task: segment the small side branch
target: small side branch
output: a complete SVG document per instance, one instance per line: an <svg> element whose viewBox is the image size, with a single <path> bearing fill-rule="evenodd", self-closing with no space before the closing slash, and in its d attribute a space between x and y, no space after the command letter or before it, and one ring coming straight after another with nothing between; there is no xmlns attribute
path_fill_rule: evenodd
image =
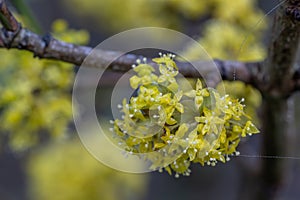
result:
<svg viewBox="0 0 300 200"><path fill-rule="evenodd" d="M16 19L13 15L8 8L5 0L0 0L0 21L5 29L10 31L15 32L18 30L20 25Z"/></svg>

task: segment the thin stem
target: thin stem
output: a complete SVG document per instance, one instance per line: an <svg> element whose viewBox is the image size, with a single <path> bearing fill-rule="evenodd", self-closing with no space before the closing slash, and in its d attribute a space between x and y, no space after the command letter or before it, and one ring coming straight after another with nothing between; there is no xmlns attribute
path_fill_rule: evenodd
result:
<svg viewBox="0 0 300 200"><path fill-rule="evenodd" d="M20 25L19 24L8 8L5 0L0 0L0 21L6 30L11 31L13 32L18 31Z"/></svg>

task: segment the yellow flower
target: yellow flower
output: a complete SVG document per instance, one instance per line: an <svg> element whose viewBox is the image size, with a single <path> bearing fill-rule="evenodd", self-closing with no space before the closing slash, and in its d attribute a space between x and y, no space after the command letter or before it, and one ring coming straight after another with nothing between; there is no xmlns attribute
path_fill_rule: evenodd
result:
<svg viewBox="0 0 300 200"><path fill-rule="evenodd" d="M259 131L251 121L247 121L242 131L242 137L246 137L247 133L249 135L255 134L260 132Z"/></svg>
<svg viewBox="0 0 300 200"><path fill-rule="evenodd" d="M197 108L198 109L199 109L203 102L204 98L204 97L208 97L210 94L206 88L203 89L202 86L202 84L200 80L198 78L196 85L196 89L185 93L185 97L186 96L190 97L195 98L195 104Z"/></svg>
<svg viewBox="0 0 300 200"><path fill-rule="evenodd" d="M150 84L157 80L157 76L154 74L152 73L155 71L153 67L147 64L139 64L138 66L134 66L134 68L133 70L138 74L136 75L131 77L130 80L130 84L133 89L137 89L139 85L145 85Z"/></svg>
<svg viewBox="0 0 300 200"><path fill-rule="evenodd" d="M210 110L205 107L204 108L203 110L204 116L199 117L195 117L195 121L200 122L198 123L203 123L204 125L202 129L202 134L204 135L209 132L214 132L215 134L219 133L220 126L217 125L219 125L224 126L222 125L226 122L214 113L214 112Z"/></svg>
<svg viewBox="0 0 300 200"><path fill-rule="evenodd" d="M129 103L124 98L122 107L123 119L117 119L114 123L113 131L116 137L126 144L125 150L137 153L145 153L145 159L148 159L152 164L150 168L154 170L163 168L170 174L175 170L177 178L181 174L186 175L190 174L189 166L191 162L215 166L218 161L225 162L230 160L229 156L235 153L241 137L244 137L259 132L244 111L243 100L238 100L227 95L221 96L215 89L203 87L201 81L197 79L196 88L185 92L179 87L170 89L170 85L174 84L178 86L176 79L178 73L176 65L169 54L153 60L160 65L160 75L153 79L154 75L154 71L147 64L141 64L137 66L135 71L140 74L133 76L130 80L133 87L137 88L137 95L130 98ZM181 115L184 114L186 105L182 101L190 98L194 103L193 107L197 109L189 122L181 123Z"/></svg>

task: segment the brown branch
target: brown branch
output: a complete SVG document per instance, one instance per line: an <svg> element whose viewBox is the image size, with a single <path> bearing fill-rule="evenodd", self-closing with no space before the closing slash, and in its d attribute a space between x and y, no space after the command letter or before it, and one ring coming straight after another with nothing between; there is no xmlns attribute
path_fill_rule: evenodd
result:
<svg viewBox="0 0 300 200"><path fill-rule="evenodd" d="M288 122L287 124L288 108L287 99L291 94L291 93L299 88L299 83L300 81L298 73L294 68L296 60L296 55L299 48L300 36L300 23L298 15L300 7L300 0L281 0L281 5L278 9L275 15L271 40L271 44L269 48L267 60L264 65L264 76L261 90L263 95L262 116L262 129L263 133L262 150L262 155L275 156L288 156L290 147L288 135ZM276 199L279 192L284 185L284 183L288 165L286 159L285 161L278 159L264 159L262 163L262 168L261 175L258 179L261 183L260 191L255 199L262 199L266 200L271 199Z"/></svg>
<svg viewBox="0 0 300 200"><path fill-rule="evenodd" d="M0 48L14 48L29 51L33 53L35 57L51 59L71 63L77 65L81 65L86 57L93 51L91 47L75 45L58 40L48 35L41 37L27 29L21 28L17 35L10 31L3 29L0 33ZM254 84L258 74L261 72L261 62L252 62L246 63L235 61L227 61L215 60L215 63L219 70L223 79L230 80L234 80L233 73L235 69L236 73L236 77L243 82L250 84ZM93 54L85 61L84 66L99 68L99 69L103 68L115 57L120 54L120 52L101 50L97 50L97 53L93 52ZM139 55L129 54L124 54L112 62L109 67L110 70L121 72L125 72L129 70L133 64L135 64L136 60L143 57ZM192 67L190 63L184 62L177 62L181 74L187 77L199 77L199 73L196 69ZM199 61L192 63L201 71L201 75L207 75L214 71L212 65L207 61Z"/></svg>

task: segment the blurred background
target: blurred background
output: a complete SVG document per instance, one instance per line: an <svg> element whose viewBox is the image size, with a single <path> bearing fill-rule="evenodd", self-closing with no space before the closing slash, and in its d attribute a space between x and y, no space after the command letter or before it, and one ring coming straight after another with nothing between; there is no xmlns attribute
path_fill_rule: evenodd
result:
<svg viewBox="0 0 300 200"><path fill-rule="evenodd" d="M257 186L250 175L256 173L261 160L271 158L259 157L260 134L241 142L239 149L241 156L234 158L230 162L212 167L192 165L192 176L177 179L165 173L129 174L113 170L101 164L86 150L80 142L73 124L72 115L71 96L74 77L78 68L66 63L36 59L29 53L16 50L6 50L0 49L0 200L38 200L42 199L61 200L89 199L94 200L133 200L230 199L250 199ZM266 14L277 5L277 0L264 1L260 0L188 0L84 0L9 0L9 4L13 7L16 14L25 27L42 35L49 33L63 41L84 45L95 46L107 38L122 31L136 27L155 26L174 29L186 34L198 41L213 58L247 61L262 60L266 55L266 48L269 38L271 20L274 13ZM300 195L298 188L300 177L300 150L294 147L300 139L297 133L300 127L299 123L300 105L289 114L290 129L288 133L292 141L290 158L277 158L289 162L290 166L286 173L286 178L278 199L299 199ZM252 87L237 81L233 83L224 82L227 92L237 97L246 99L246 108L259 128L259 107L261 103L261 95ZM110 105L110 98L103 99L103 96L109 96L120 74L110 72L103 78L101 87L96 96L96 108L98 112L107 114L107 119L111 117L107 109ZM183 54L192 61L202 56L191 46L187 46ZM300 95L296 94L288 101L292 105L298 101ZM142 54L153 56L150 51L138 51ZM139 163L119 163L126 165L136 165Z"/></svg>

